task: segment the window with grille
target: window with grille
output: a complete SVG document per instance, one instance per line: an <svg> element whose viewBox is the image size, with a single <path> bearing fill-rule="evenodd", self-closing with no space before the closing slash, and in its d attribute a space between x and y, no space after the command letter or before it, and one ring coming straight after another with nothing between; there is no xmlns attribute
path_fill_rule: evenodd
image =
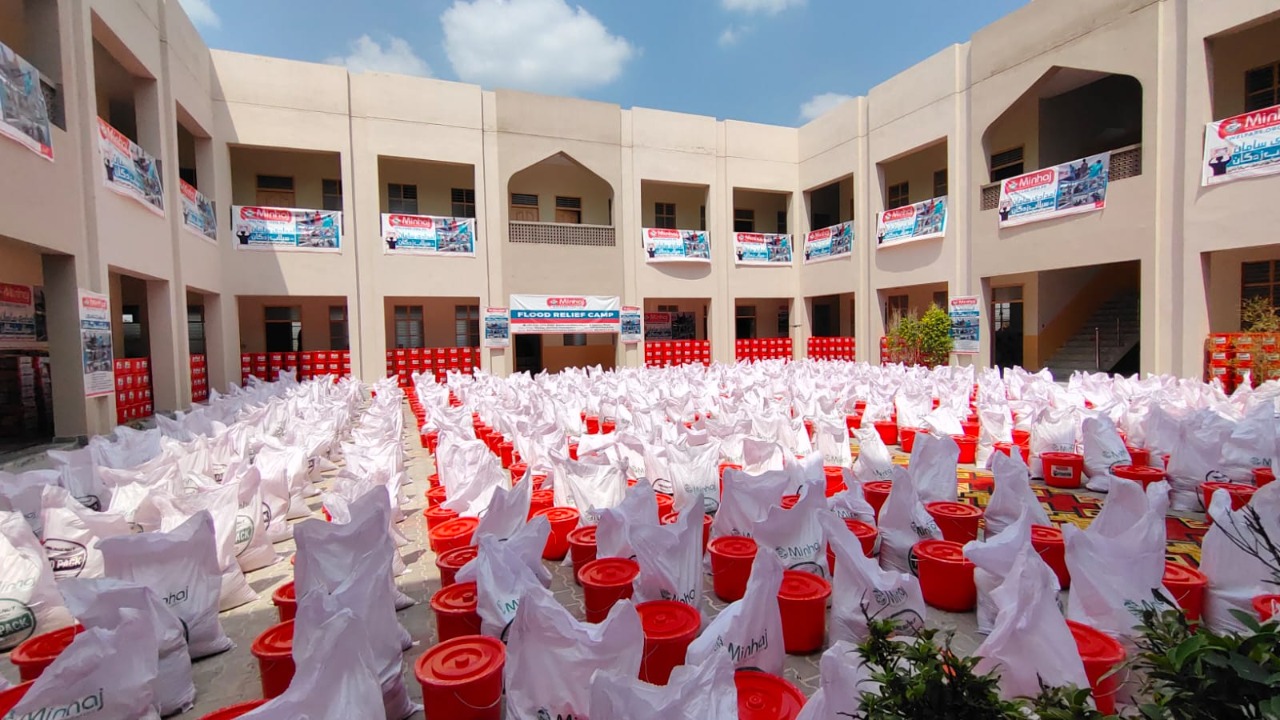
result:
<svg viewBox="0 0 1280 720"><path fill-rule="evenodd" d="M330 350L349 350L348 318L346 306L330 306L329 311Z"/></svg>
<svg viewBox="0 0 1280 720"><path fill-rule="evenodd" d="M257 190L280 191L286 191L290 192L294 191L294 181L293 177L264 175L257 175Z"/></svg>
<svg viewBox="0 0 1280 720"><path fill-rule="evenodd" d="M679 313L679 305L663 305L661 304L657 306L656 312L665 313Z"/></svg>
<svg viewBox="0 0 1280 720"><path fill-rule="evenodd" d="M900 317L904 317L908 315L910 306L908 295L895 295L886 297L885 304L885 325L891 327L895 320Z"/></svg>
<svg viewBox="0 0 1280 720"><path fill-rule="evenodd" d="M511 203L513 206L532 207L538 207L539 203L537 194L529 194L513 193L511 197Z"/></svg>
<svg viewBox="0 0 1280 720"><path fill-rule="evenodd" d="M475 218L475 193L474 189L465 189L453 188L451 192L452 217L459 218ZM533 201L532 205L537 206L537 196L533 196ZM519 204L514 202L513 198L513 204Z"/></svg>
<svg viewBox="0 0 1280 720"><path fill-rule="evenodd" d="M993 154L990 159L990 174L991 182L997 182L1024 174L1024 148L1021 146Z"/></svg>
<svg viewBox="0 0 1280 720"><path fill-rule="evenodd" d="M388 213L416 215L418 211L418 194L416 185L406 184L388 183Z"/></svg>
<svg viewBox="0 0 1280 720"><path fill-rule="evenodd" d="M754 210L750 209L734 209L734 233L743 232L749 233L755 232L755 223Z"/></svg>
<svg viewBox="0 0 1280 720"><path fill-rule="evenodd" d="M396 348L424 348L424 312L422 306L394 306L394 336Z"/></svg>
<svg viewBox="0 0 1280 720"><path fill-rule="evenodd" d="M206 354L204 307L199 305L189 305L187 309L188 319L189 352L194 355L202 355Z"/></svg>
<svg viewBox="0 0 1280 720"><path fill-rule="evenodd" d="M322 182L322 206L324 210L333 211L342 211L343 207L342 196L342 187L341 180L325 179Z"/></svg>
<svg viewBox="0 0 1280 720"><path fill-rule="evenodd" d="M933 198L939 198L944 197L948 195L948 172L945 168L934 172L933 177Z"/></svg>
<svg viewBox="0 0 1280 720"><path fill-rule="evenodd" d="M787 211L777 211L776 224L777 229L776 232L780 234L784 234L788 232L788 218Z"/></svg>
<svg viewBox="0 0 1280 720"><path fill-rule="evenodd" d="M676 229L676 207L674 203L669 203L657 202L655 205L655 228Z"/></svg>
<svg viewBox="0 0 1280 720"><path fill-rule="evenodd" d="M1248 70L1245 74L1245 111L1250 112L1280 104L1280 62L1278 62Z"/></svg>
<svg viewBox="0 0 1280 720"><path fill-rule="evenodd" d="M1013 329L1012 314L1013 304L1023 302L1023 286L992 288L992 315L993 331L999 331Z"/></svg>
<svg viewBox="0 0 1280 720"><path fill-rule="evenodd" d="M890 185L889 190L888 197L885 204L885 209L890 210L911 204L911 183L899 183L896 185Z"/></svg>
<svg viewBox="0 0 1280 720"><path fill-rule="evenodd" d="M1280 261L1242 262L1242 271L1241 300L1245 301L1261 297L1270 299L1274 306L1280 307Z"/></svg>
<svg viewBox="0 0 1280 720"><path fill-rule="evenodd" d="M460 305L455 307L455 347L479 347L480 341L480 333L479 328L480 314L478 305Z"/></svg>

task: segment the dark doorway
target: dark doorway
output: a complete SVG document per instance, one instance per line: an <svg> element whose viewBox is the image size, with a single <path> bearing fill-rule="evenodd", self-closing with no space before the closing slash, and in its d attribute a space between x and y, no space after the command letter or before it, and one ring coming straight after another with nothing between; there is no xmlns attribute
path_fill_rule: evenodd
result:
<svg viewBox="0 0 1280 720"><path fill-rule="evenodd" d="M1023 342L1024 328L1023 305L1023 286L993 288L992 313L993 335L993 362L995 366L1005 368L1023 365Z"/></svg>
<svg viewBox="0 0 1280 720"><path fill-rule="evenodd" d="M301 313L299 307L266 307L264 310L265 318L264 336L265 335L266 352L296 352L301 350Z"/></svg>
<svg viewBox="0 0 1280 720"><path fill-rule="evenodd" d="M528 372L535 375L543 370L542 353L542 335L516 334L514 338L515 350L515 372Z"/></svg>

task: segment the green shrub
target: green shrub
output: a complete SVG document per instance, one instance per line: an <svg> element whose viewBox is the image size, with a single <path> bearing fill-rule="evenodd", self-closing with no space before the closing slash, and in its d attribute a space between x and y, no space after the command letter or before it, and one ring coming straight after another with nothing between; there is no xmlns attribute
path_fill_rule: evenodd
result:
<svg viewBox="0 0 1280 720"><path fill-rule="evenodd" d="M921 318L912 313L894 316L888 335L889 358L893 362L909 365L922 365L930 368L948 364L954 343L951 334L951 320L947 312L935 304L931 305Z"/></svg>

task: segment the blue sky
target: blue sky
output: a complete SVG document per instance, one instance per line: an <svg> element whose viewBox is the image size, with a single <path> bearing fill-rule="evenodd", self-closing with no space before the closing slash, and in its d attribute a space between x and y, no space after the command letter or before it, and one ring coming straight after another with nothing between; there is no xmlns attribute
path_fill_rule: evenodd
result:
<svg viewBox="0 0 1280 720"><path fill-rule="evenodd" d="M846 96L855 96L952 43L966 41L975 30L1025 4L1025 0L700 0L203 0L180 0L211 47L311 61L342 63L356 71L377 70L406 73L613 102L626 107L639 106L783 125L797 125Z"/></svg>

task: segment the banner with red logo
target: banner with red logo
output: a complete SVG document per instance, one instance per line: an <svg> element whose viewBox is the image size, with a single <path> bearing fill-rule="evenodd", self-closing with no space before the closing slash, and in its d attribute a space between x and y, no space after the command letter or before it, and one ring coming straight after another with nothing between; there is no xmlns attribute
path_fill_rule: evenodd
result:
<svg viewBox="0 0 1280 720"><path fill-rule="evenodd" d="M459 256L475 257L475 220L471 218L459 218L398 214L381 214L381 230L384 243L384 254L405 254Z"/></svg>
<svg viewBox="0 0 1280 720"><path fill-rule="evenodd" d="M621 306L619 297L591 296L510 295L510 329L513 334L615 334L620 332L621 320Z"/></svg>
<svg viewBox="0 0 1280 720"><path fill-rule="evenodd" d="M0 43L0 136L8 137L48 160L54 160L47 102L43 90L39 71L7 45Z"/></svg>
<svg viewBox="0 0 1280 720"><path fill-rule="evenodd" d="M877 248L919 240L944 237L946 231L947 215L945 198L941 197L913 204L880 212L877 219Z"/></svg>
<svg viewBox="0 0 1280 720"><path fill-rule="evenodd" d="M85 392L86 398L112 394L115 389L110 307L107 295L80 289L79 294L79 314L82 342L82 358Z"/></svg>
<svg viewBox="0 0 1280 720"><path fill-rule="evenodd" d="M192 185L180 180L180 189L182 197L183 222L185 228L205 239L216 243L217 237L217 220L213 202Z"/></svg>
<svg viewBox="0 0 1280 720"><path fill-rule="evenodd" d="M999 205L999 227L1010 227L1064 216L1101 210L1105 207L1110 167L1110 153L1106 152L1001 181Z"/></svg>
<svg viewBox="0 0 1280 720"><path fill-rule="evenodd" d="M287 250L341 253L342 213L337 211L249 206L232 206L233 233L237 239L237 248L241 250Z"/></svg>
<svg viewBox="0 0 1280 720"><path fill-rule="evenodd" d="M10 346L34 343L37 339L37 330L35 300L35 294L32 286L6 283L0 283L0 346Z"/></svg>
<svg viewBox="0 0 1280 720"><path fill-rule="evenodd" d="M1204 165L1202 173L1202 187L1244 178L1280 173L1280 105L1278 105L1207 124L1204 145Z"/></svg>
<svg viewBox="0 0 1280 720"><path fill-rule="evenodd" d="M164 192L160 162L126 136L105 121L98 118L99 149L104 171L104 183L112 191L135 200L154 213L164 216Z"/></svg>
<svg viewBox="0 0 1280 720"><path fill-rule="evenodd" d="M647 263L686 262L711 263L709 234L705 231L700 231L656 228L643 228L642 233Z"/></svg>

